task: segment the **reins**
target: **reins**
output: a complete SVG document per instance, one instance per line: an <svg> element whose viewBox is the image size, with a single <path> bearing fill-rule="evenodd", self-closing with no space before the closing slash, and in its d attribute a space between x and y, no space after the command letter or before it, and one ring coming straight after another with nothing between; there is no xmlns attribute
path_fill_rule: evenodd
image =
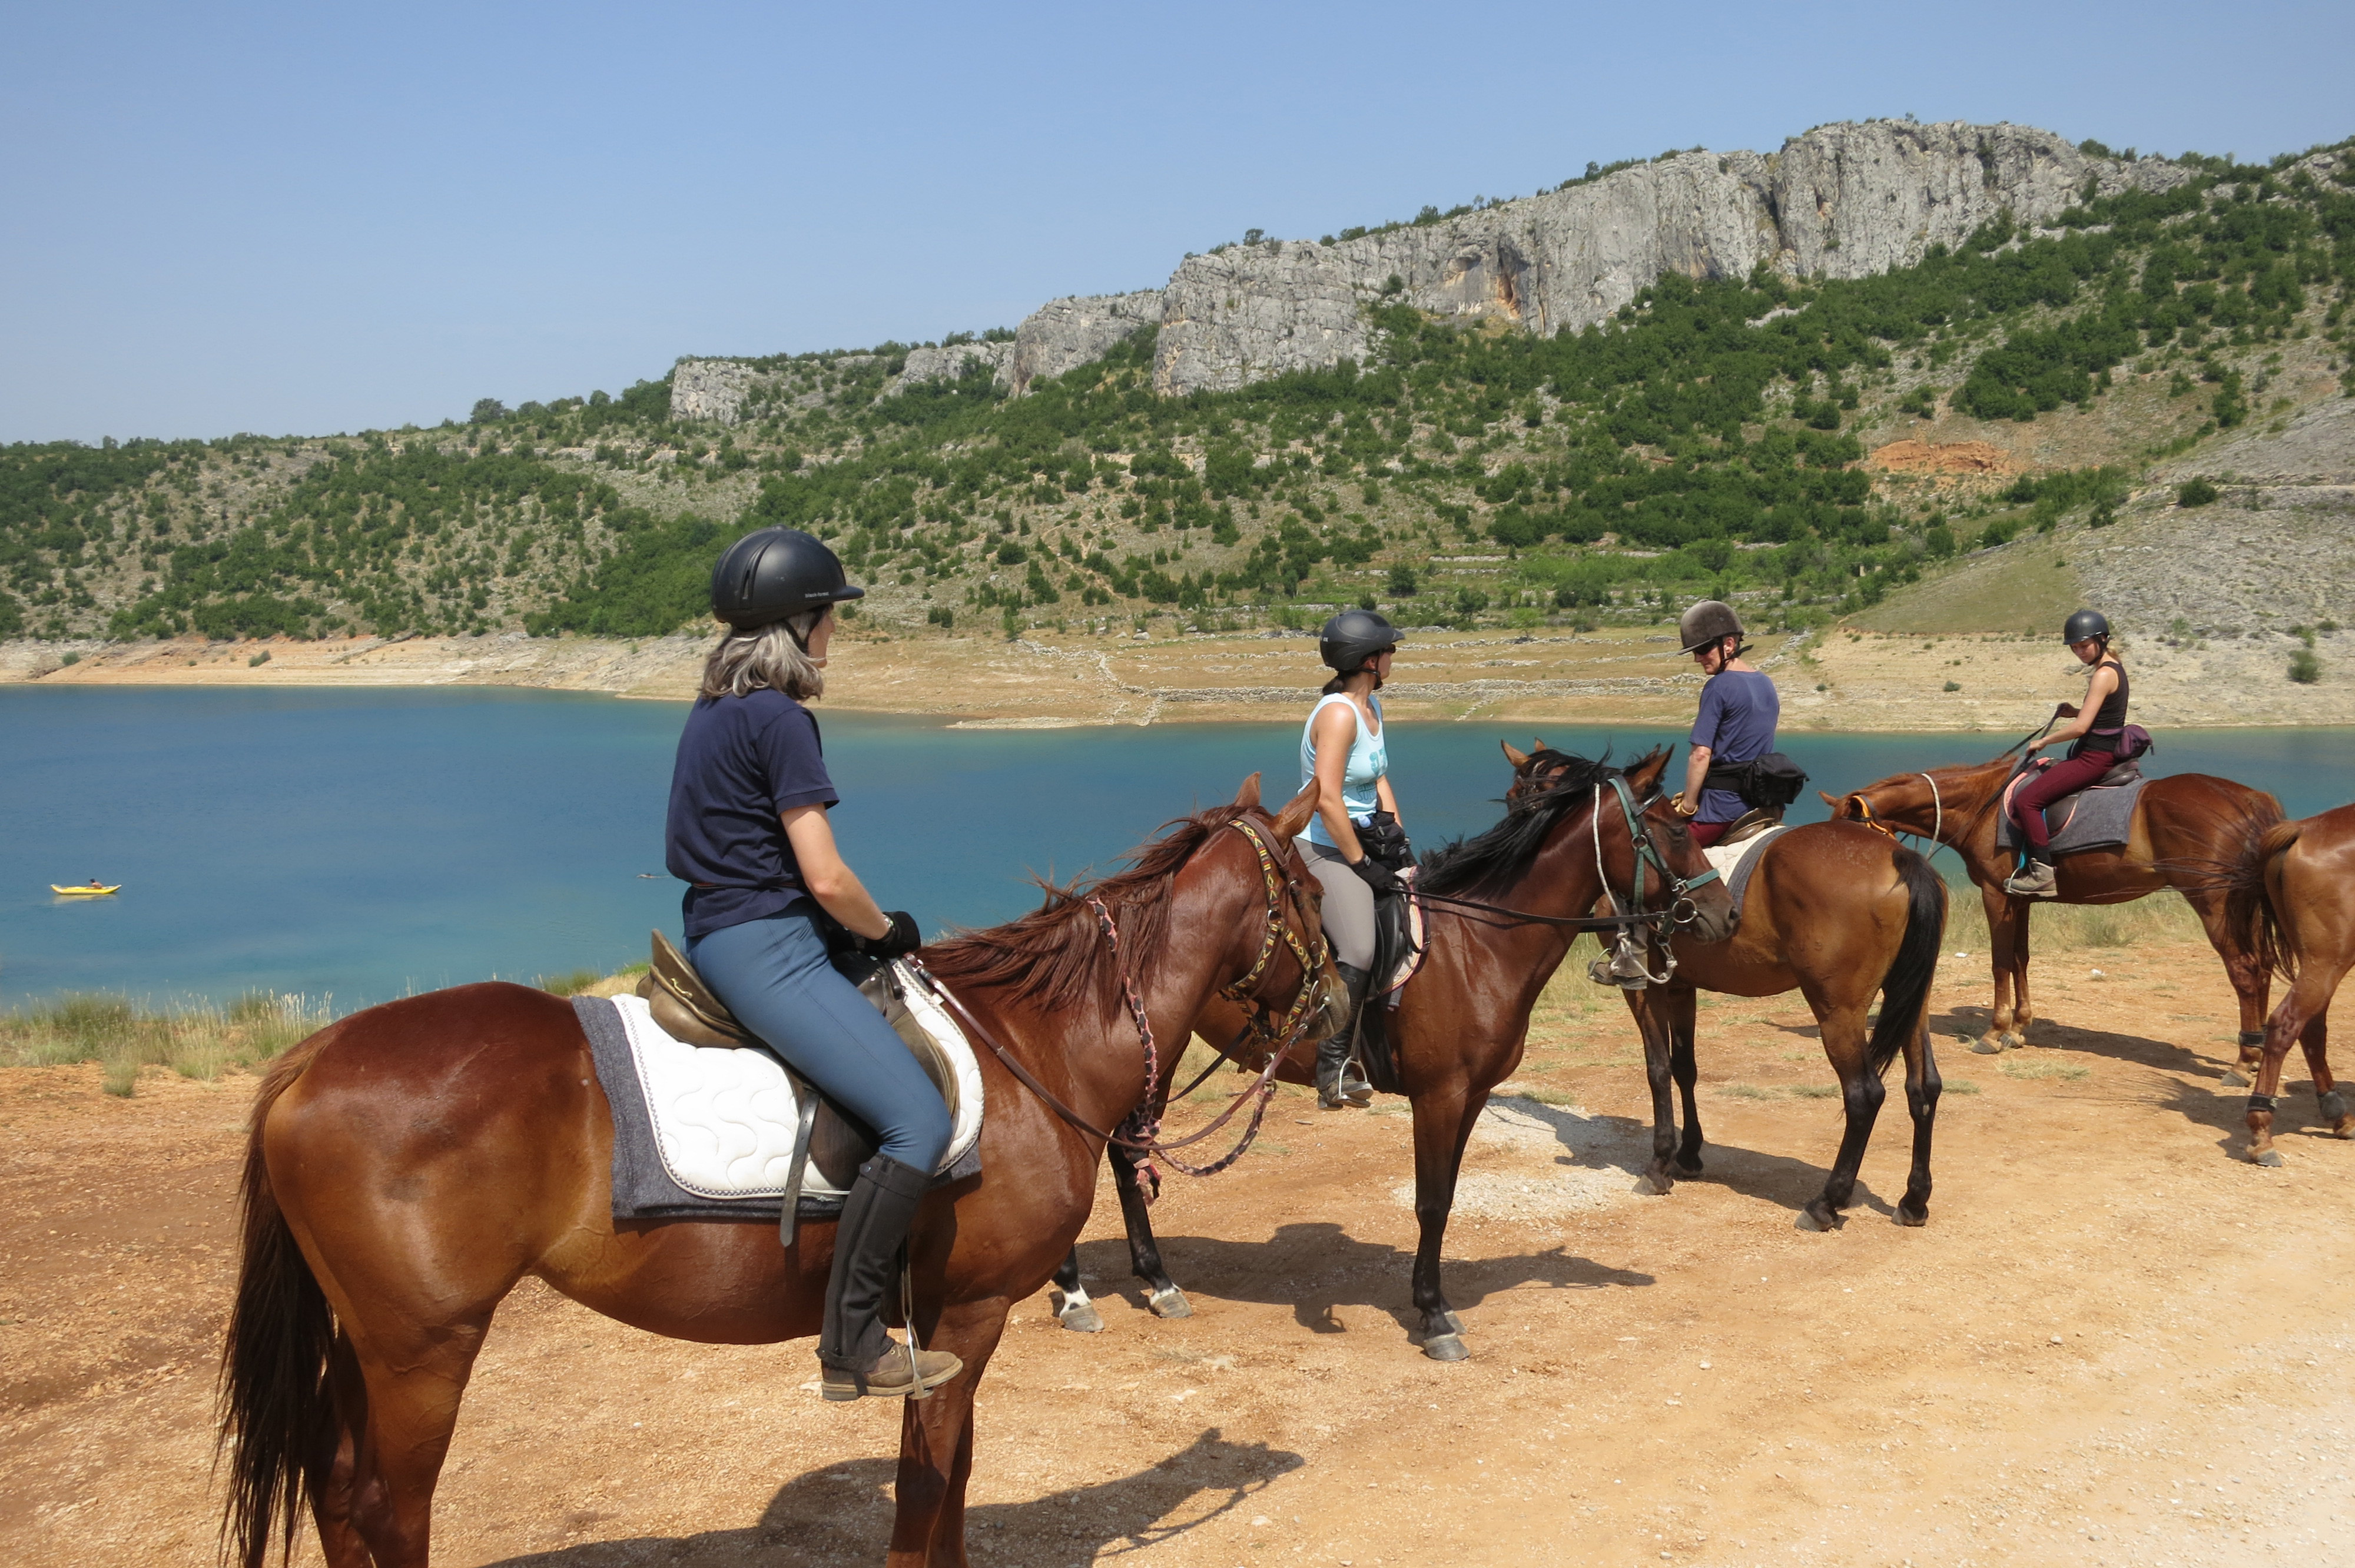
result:
<svg viewBox="0 0 2355 1568"><path fill-rule="evenodd" d="M1178 1139L1158 1137L1158 1115L1152 1110L1159 1080L1158 1055L1149 1018L1120 948L1118 927L1108 907L1096 896L1088 897L1117 966L1124 1003L1138 1035L1146 1067L1145 1087L1138 1103L1116 1131L1099 1128L1063 1101L1015 1056L954 992L924 977L970 1031L1018 1079L1060 1118L1083 1134L1146 1156L1140 1174L1155 1180L1150 1162L1156 1156L1188 1175L1209 1176L1232 1166L1254 1141L1273 1095L1276 1072L1322 1005L1325 991L1323 967L1285 917L1282 901L1288 891L1297 905L1299 889L1292 878L1280 874L1273 855L1257 828L1240 816L1228 823L1253 844L1263 874L1267 925L1258 954L1243 977L1220 989L1220 995L1243 1004L1265 970L1280 940L1301 964L1302 980L1281 1028L1267 1027L1261 1037L1274 1044L1255 1081L1235 1096L1228 1107L1204 1128ZM1211 1137L1241 1109L1246 1100L1254 1101L1252 1117L1234 1150L1206 1166L1190 1166L1169 1152ZM1187 1092L1209 1077L1207 1070Z"/></svg>
<svg viewBox="0 0 2355 1568"><path fill-rule="evenodd" d="M1658 792L1637 803L1623 775L1614 774L1609 779L1629 828L1632 846L1631 891L1625 912L1599 916L1556 916L1416 888L1414 897L1495 916L1501 923L1540 924L1580 933L1604 930L1625 931L1638 926L1650 927L1659 935L1664 926L1684 930L1698 921L1699 911L1689 895L1691 890L1721 877L1715 867L1689 879L1679 878L1668 865L1644 824L1644 813ZM1669 886L1670 902L1659 910L1646 912L1642 895L1643 868L1648 863ZM1604 895L1617 910L1621 901L1613 892L1600 857L1601 783L1596 784L1589 823L1594 839L1598 876Z"/></svg>

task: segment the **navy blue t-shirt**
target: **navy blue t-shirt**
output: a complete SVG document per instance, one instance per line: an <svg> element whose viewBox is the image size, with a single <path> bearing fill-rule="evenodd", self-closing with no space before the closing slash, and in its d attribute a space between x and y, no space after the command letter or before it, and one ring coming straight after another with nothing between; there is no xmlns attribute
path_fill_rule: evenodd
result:
<svg viewBox="0 0 2355 1568"><path fill-rule="evenodd" d="M686 938L691 943L709 932L779 913L807 895L780 813L795 807L835 804L838 799L826 768L816 718L798 700L764 687L741 696L698 699L688 717L677 748L668 811L666 864L672 874L693 885L683 897Z"/></svg>
<svg viewBox="0 0 2355 1568"><path fill-rule="evenodd" d="M1722 670L1706 683L1689 740L1692 746L1710 747L1714 764L1738 764L1754 760L1773 750L1779 716L1779 694L1771 679L1762 673ZM1750 810L1736 792L1723 789L1704 789L1696 821L1711 823L1734 821Z"/></svg>

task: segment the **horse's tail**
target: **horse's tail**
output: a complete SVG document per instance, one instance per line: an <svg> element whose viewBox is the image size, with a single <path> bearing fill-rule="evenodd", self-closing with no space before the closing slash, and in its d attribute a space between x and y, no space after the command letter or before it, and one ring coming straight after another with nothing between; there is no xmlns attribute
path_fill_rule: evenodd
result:
<svg viewBox="0 0 2355 1568"><path fill-rule="evenodd" d="M1898 845L1893 848L1893 867L1907 889L1909 906L1906 926L1895 955L1883 978L1881 1010L1868 1045L1868 1065L1876 1075L1882 1073L1920 1029L1937 964L1946 910L1946 888L1924 858L1908 846Z"/></svg>
<svg viewBox="0 0 2355 1568"><path fill-rule="evenodd" d="M2225 927L2231 940L2257 961L2263 972L2277 972L2286 980L2296 980L2295 945L2286 939L2281 913L2275 907L2266 887L2275 862L2302 837L2303 821L2270 821L2254 817L2243 822L2243 845L2227 865L2225 883Z"/></svg>
<svg viewBox="0 0 2355 1568"><path fill-rule="evenodd" d="M326 1372L335 1334L333 1313L277 1203L264 1160L263 1130L272 1105L316 1054L324 1034L290 1051L270 1068L256 1097L241 1184L242 1230L239 1282L224 1346L217 1407L219 1454L229 1461L229 1498L222 1530L224 1549L239 1568L262 1568L275 1541L282 1559L290 1556L304 1502L314 1491L330 1457L334 1427Z"/></svg>

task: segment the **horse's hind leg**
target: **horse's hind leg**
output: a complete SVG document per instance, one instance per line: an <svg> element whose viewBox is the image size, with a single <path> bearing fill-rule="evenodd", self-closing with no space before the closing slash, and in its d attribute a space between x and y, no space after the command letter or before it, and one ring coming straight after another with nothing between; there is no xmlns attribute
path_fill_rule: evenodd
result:
<svg viewBox="0 0 2355 1568"><path fill-rule="evenodd" d="M1103 1322L1082 1280L1079 1254L1074 1246L1051 1278L1060 1299L1054 1306L1055 1315L1063 1328L1075 1331L1092 1333L1103 1330Z"/></svg>
<svg viewBox="0 0 2355 1568"><path fill-rule="evenodd" d="M1797 1223L1801 1229L1827 1232L1838 1226L1839 1212L1852 1201L1857 1174L1886 1092L1884 1084L1867 1065L1867 1034L1862 1007L1843 1007L1817 1014L1828 1055L1840 1080L1845 1119L1844 1135L1822 1194L1806 1205Z"/></svg>
<svg viewBox="0 0 2355 1568"><path fill-rule="evenodd" d="M1423 1352L1432 1359L1451 1361L1467 1358L1468 1351L1462 1341L1463 1324L1444 1296L1440 1277L1444 1240L1464 1150L1487 1098L1486 1090L1462 1096L1417 1097L1412 1100L1419 1244L1412 1273L1412 1304L1423 1314Z"/></svg>
<svg viewBox="0 0 2355 1568"><path fill-rule="evenodd" d="M313 1510L331 1568L424 1568L429 1557L432 1499L472 1366L492 1314L486 1308L452 1322L367 1325L361 1344L339 1332L329 1372L338 1421L337 1449Z"/></svg>
<svg viewBox="0 0 2355 1568"><path fill-rule="evenodd" d="M1934 1116L1943 1086L1925 1022L1920 1033L1909 1043L1905 1051L1907 1103L1913 1127L1912 1164L1906 1192L1897 1209L1897 1223L1911 1226L1926 1224L1927 1205L1932 1191L1932 1148Z"/></svg>
<svg viewBox="0 0 2355 1568"><path fill-rule="evenodd" d="M2302 1032L2301 1042L2318 1097L2318 1113L2336 1138L2355 1139L2355 1111L2351 1113L2346 1097L2336 1086L2327 1061L2328 1008L2327 1002Z"/></svg>
<svg viewBox="0 0 2355 1568"><path fill-rule="evenodd" d="M1626 1001L1638 1025L1644 1046L1646 1080L1651 1094L1654 1120L1651 1160L1637 1178L1635 1191L1649 1195L1665 1195L1673 1190L1676 1180L1677 1131L1673 1089L1674 1045L1668 997L1657 991L1626 993Z"/></svg>
<svg viewBox="0 0 2355 1568"><path fill-rule="evenodd" d="M1142 1157L1131 1150L1114 1145L1111 1162L1131 1255L1133 1275L1146 1284L1148 1307L1159 1318L1180 1319L1192 1316L1190 1302L1167 1272L1158 1248L1140 1174Z"/></svg>

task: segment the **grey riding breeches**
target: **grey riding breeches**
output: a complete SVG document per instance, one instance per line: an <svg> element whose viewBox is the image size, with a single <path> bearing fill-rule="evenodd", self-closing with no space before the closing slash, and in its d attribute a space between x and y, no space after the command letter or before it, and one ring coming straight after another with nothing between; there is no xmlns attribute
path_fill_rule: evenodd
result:
<svg viewBox="0 0 2355 1568"><path fill-rule="evenodd" d="M1376 945L1375 896L1372 888L1354 872L1339 851L1302 838L1295 841L1323 888L1322 922L1337 962L1364 971L1371 969Z"/></svg>

